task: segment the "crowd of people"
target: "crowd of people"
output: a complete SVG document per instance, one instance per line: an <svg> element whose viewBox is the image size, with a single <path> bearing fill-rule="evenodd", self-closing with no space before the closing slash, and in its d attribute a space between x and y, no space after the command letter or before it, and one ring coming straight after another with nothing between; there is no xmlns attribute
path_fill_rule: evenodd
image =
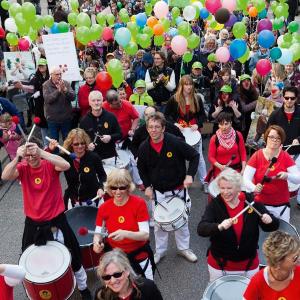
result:
<svg viewBox="0 0 300 300"><path fill-rule="evenodd" d="M161 46L153 43L148 47L141 47L131 56L115 41L100 40L88 43L84 48L76 40L78 59L82 80L70 82L63 80L64 70L58 65L48 67L42 36L51 33L41 29L32 47L37 69L29 81L7 82L5 64L2 57L0 69L0 141L11 159L2 172L2 180L19 180L23 194L25 224L21 245L23 253L30 245L44 245L49 241L58 241L68 248L72 257L71 265L82 299L92 299L92 294L88 288L86 271L83 266L81 247L65 215L65 211L74 207L91 206L98 208L93 239L93 252L104 253L96 270L102 283L93 299L143 299L160 300L162 295L153 281L157 266L167 254L169 233L174 232L178 254L191 263L197 262L198 257L190 247L189 223L191 200L188 191L196 179L200 182L199 193L208 193L208 202L197 228L198 236L211 238L206 260L211 282L225 275L238 274L252 278L243 299L298 299L300 290L296 282L299 278L300 239L278 230L282 222L290 222L292 192L296 193L297 205L300 209L300 104L299 99L300 77L299 60L281 64L258 42L258 17L249 18L236 11L233 16L248 25L244 38L251 52L243 63L233 58L225 63L220 60L219 50L224 47L229 49L234 40L232 23L221 30L213 29L205 18L190 19L191 31L202 39L199 45L190 49L192 57L189 61L175 51L171 44L174 36L165 31ZM146 3L142 1L87 1L83 3L79 10L93 15L109 7L116 20L112 28L122 23L121 9L126 8L130 16L144 12ZM24 279L24 270L8 265L0 265L0 299L13 300L12 286ZM99 74L107 71L110 60L119 60L122 65L122 83L105 89L99 82ZM258 243L260 230L271 232L263 247L268 266L259 271ZM264 77L257 67L259 60L264 58L272 60L272 68ZM286 33L295 16L291 12L285 26L272 32L278 37ZM69 19L62 6L53 13L57 22ZM59 172L64 172L67 186L63 193ZM14 51L18 50L2 41L2 51ZM267 104L258 112L262 100L272 104L272 113ZM154 227L154 242L150 244L150 227ZM11 275L15 280L13 285L6 278Z"/></svg>

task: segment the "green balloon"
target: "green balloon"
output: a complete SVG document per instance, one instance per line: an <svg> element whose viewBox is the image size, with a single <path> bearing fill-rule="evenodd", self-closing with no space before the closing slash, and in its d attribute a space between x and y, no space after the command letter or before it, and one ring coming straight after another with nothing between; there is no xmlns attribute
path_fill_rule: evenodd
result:
<svg viewBox="0 0 300 300"><path fill-rule="evenodd" d="M126 53L127 54L132 56L136 54L138 50L138 47L136 43L131 41L130 41L128 45L124 48Z"/></svg>
<svg viewBox="0 0 300 300"><path fill-rule="evenodd" d="M210 28L214 29L218 24L217 21L216 22L215 20L210 23Z"/></svg>
<svg viewBox="0 0 300 300"><path fill-rule="evenodd" d="M9 44L13 46L16 46L18 43L18 38L16 34L9 32L11 33L9 33L6 35L6 39Z"/></svg>
<svg viewBox="0 0 300 300"><path fill-rule="evenodd" d="M42 28L44 24L43 23L43 17L39 15L36 15L31 23L32 28L38 30Z"/></svg>
<svg viewBox="0 0 300 300"><path fill-rule="evenodd" d="M27 35L29 31L30 27L30 23L26 20L24 19L20 19L18 22L18 24L16 23L18 31L18 33L22 36Z"/></svg>
<svg viewBox="0 0 300 300"><path fill-rule="evenodd" d="M70 3L71 8L73 11L77 11L79 7L79 4L78 0L71 0Z"/></svg>
<svg viewBox="0 0 300 300"><path fill-rule="evenodd" d="M86 45L90 40L90 32L89 27L85 26L79 26L81 27L77 27L76 32L76 38L81 44Z"/></svg>
<svg viewBox="0 0 300 300"><path fill-rule="evenodd" d="M92 41L95 41L100 39L102 34L103 28L101 25L97 24L93 24L90 29L90 36Z"/></svg>
<svg viewBox="0 0 300 300"><path fill-rule="evenodd" d="M258 10L256 11L260 12L264 10L266 5L265 6L265 1L263 0L255 0L253 1L254 7Z"/></svg>
<svg viewBox="0 0 300 300"><path fill-rule="evenodd" d="M136 36L136 40L139 45L143 48L145 49L146 48L150 47L151 43L151 38L146 34L139 34Z"/></svg>
<svg viewBox="0 0 300 300"><path fill-rule="evenodd" d="M193 33L188 37L187 38L188 48L190 49L194 49L198 47L200 43L200 38L197 34Z"/></svg>
<svg viewBox="0 0 300 300"><path fill-rule="evenodd" d="M128 14L127 10L125 8L121 8L119 12L119 15L126 14Z"/></svg>
<svg viewBox="0 0 300 300"><path fill-rule="evenodd" d="M96 19L99 25L104 26L106 25L106 19L105 15L104 15L100 13L98 13L96 17Z"/></svg>
<svg viewBox="0 0 300 300"><path fill-rule="evenodd" d="M5 10L9 10L10 4L8 1L4 0L2 1L1 2L1 7Z"/></svg>
<svg viewBox="0 0 300 300"><path fill-rule="evenodd" d="M157 46L162 46L164 42L164 36L162 35L157 35L159 36L154 36L154 45Z"/></svg>
<svg viewBox="0 0 300 300"><path fill-rule="evenodd" d="M183 21L178 25L177 30L178 28L178 34L183 36L187 38L191 33L191 27L189 23L185 21Z"/></svg>
<svg viewBox="0 0 300 300"><path fill-rule="evenodd" d="M147 26L146 25L143 29L143 33L146 34L151 38L153 35L153 29Z"/></svg>
<svg viewBox="0 0 300 300"><path fill-rule="evenodd" d="M30 2L24 2L22 5L22 11L23 15L26 20L31 21L34 17L36 14L36 9L34 5Z"/></svg>
<svg viewBox="0 0 300 300"><path fill-rule="evenodd" d="M88 14L83 12L82 12L77 15L76 22L78 27L83 27L81 26L90 27L91 25L91 20Z"/></svg>
<svg viewBox="0 0 300 300"><path fill-rule="evenodd" d="M191 52L187 51L183 54L183 57L182 58L185 63L187 63L191 62L193 58L193 54Z"/></svg>
<svg viewBox="0 0 300 300"><path fill-rule="evenodd" d="M293 38L293 41L292 39L293 43L300 43L300 34L296 32L292 34Z"/></svg>
<svg viewBox="0 0 300 300"><path fill-rule="evenodd" d="M16 14L14 18L15 22L17 26L22 26L24 22L24 18L22 13L20 12Z"/></svg>
<svg viewBox="0 0 300 300"><path fill-rule="evenodd" d="M289 32L293 33L298 31L299 29L299 23L297 21L293 21L289 23L288 28Z"/></svg>
<svg viewBox="0 0 300 300"><path fill-rule="evenodd" d="M284 5L281 4L277 5L277 6L274 11L274 15L278 18L282 17L283 16L284 16L285 11L283 6Z"/></svg>
<svg viewBox="0 0 300 300"><path fill-rule="evenodd" d="M33 41L35 41L36 40L38 35L36 30L32 28L30 28L28 34L29 38Z"/></svg>
<svg viewBox="0 0 300 300"><path fill-rule="evenodd" d="M71 26L75 26L77 21L77 14L73 12L72 12L68 14L68 21Z"/></svg>
<svg viewBox="0 0 300 300"><path fill-rule="evenodd" d="M113 85L115 88L119 88L123 82L124 80L124 74L123 70L116 76L110 76L112 77Z"/></svg>
<svg viewBox="0 0 300 300"><path fill-rule="evenodd" d="M45 15L43 18L43 22L46 27L51 28L54 24L54 20L53 16L49 15Z"/></svg>
<svg viewBox="0 0 300 300"><path fill-rule="evenodd" d="M291 33L287 33L283 35L283 38L284 42L291 43L292 42L292 38L293 38Z"/></svg>
<svg viewBox="0 0 300 300"><path fill-rule="evenodd" d="M282 48L289 49L291 45L291 42L287 42L283 40L280 44L280 48Z"/></svg>
<svg viewBox="0 0 300 300"><path fill-rule="evenodd" d="M170 21L168 19L164 18L159 21L163 27L165 32L167 32L169 30L170 26Z"/></svg>
<svg viewBox="0 0 300 300"><path fill-rule="evenodd" d="M123 69L122 64L119 59L112 59L108 62L107 67L107 71L111 76L112 77L118 76Z"/></svg>
<svg viewBox="0 0 300 300"><path fill-rule="evenodd" d="M290 50L292 51L293 55L293 62L298 61L300 58L300 43L295 43L291 45Z"/></svg>
<svg viewBox="0 0 300 300"><path fill-rule="evenodd" d="M273 13L274 13L274 12L277 7L279 3L276 1L272 1L270 5L270 7Z"/></svg>
<svg viewBox="0 0 300 300"><path fill-rule="evenodd" d="M198 19L200 15L200 10L199 6L194 4L193 2L192 5L196 11L195 19Z"/></svg>
<svg viewBox="0 0 300 300"><path fill-rule="evenodd" d="M11 3L9 7L9 13L11 17L13 17L18 13L22 12L22 8L20 4L18 3Z"/></svg>
<svg viewBox="0 0 300 300"><path fill-rule="evenodd" d="M133 22L128 22L127 25L127 27L131 33L134 38L138 33L138 29L139 31L137 24Z"/></svg>
<svg viewBox="0 0 300 300"><path fill-rule="evenodd" d="M273 21L272 28L273 26L273 30L277 30L281 29L284 25L284 18L275 18Z"/></svg>
<svg viewBox="0 0 300 300"><path fill-rule="evenodd" d="M69 32L69 24L63 21L62 21L60 22L59 22L57 26L58 30L60 33L64 33Z"/></svg>
<svg viewBox="0 0 300 300"><path fill-rule="evenodd" d="M151 3L145 3L145 4L144 8L147 15L148 16L150 16L152 13L153 7Z"/></svg>
<svg viewBox="0 0 300 300"><path fill-rule="evenodd" d="M151 0L150 3L154 6L156 3L157 2L160 0Z"/></svg>
<svg viewBox="0 0 300 300"><path fill-rule="evenodd" d="M246 25L242 22L238 22L234 24L232 31L233 31L233 35L237 38L240 39L238 38L243 38L245 36L246 32Z"/></svg>
<svg viewBox="0 0 300 300"><path fill-rule="evenodd" d="M110 13L106 15L106 19L109 26L110 26L114 25L115 21L115 16L111 13Z"/></svg>
<svg viewBox="0 0 300 300"><path fill-rule="evenodd" d="M127 12L125 15L125 13L121 15L119 15L120 19L123 23L126 23L130 21L130 18Z"/></svg>
<svg viewBox="0 0 300 300"><path fill-rule="evenodd" d="M238 61L244 64L248 59L250 55L250 51L248 47L247 48L247 49L245 53L242 57L238 58Z"/></svg>
<svg viewBox="0 0 300 300"><path fill-rule="evenodd" d="M244 0L237 0L236 3L236 10L246 10L248 2Z"/></svg>
<svg viewBox="0 0 300 300"><path fill-rule="evenodd" d="M171 14L174 19L176 19L179 15L180 17L180 9L177 7L173 7L171 11Z"/></svg>

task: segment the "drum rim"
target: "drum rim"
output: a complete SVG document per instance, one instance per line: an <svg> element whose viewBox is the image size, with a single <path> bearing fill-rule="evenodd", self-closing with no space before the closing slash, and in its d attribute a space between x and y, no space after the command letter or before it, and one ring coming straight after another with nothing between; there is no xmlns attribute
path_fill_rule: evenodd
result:
<svg viewBox="0 0 300 300"><path fill-rule="evenodd" d="M24 252L21 255L19 261L19 265L23 266L26 272L25 280L26 280L33 283L40 284L44 284L52 282L57 279L64 275L70 266L71 262L71 255L67 247L61 243L54 241L47 241L47 244L42 246L37 246L33 244L26 248ZM30 253L35 249L39 247L45 247L47 246L52 246L58 248L62 253L64 257L64 262L62 268L58 270L55 274L51 274L50 276L43 278L43 281L41 281L41 277L35 275L31 275L26 268L26 263L29 253Z"/></svg>
<svg viewBox="0 0 300 300"><path fill-rule="evenodd" d="M193 146L197 145L201 139L201 134L198 130L192 131L193 130L189 127L185 127L184 129L183 127L182 133L184 136L186 140L188 137L192 137L193 136L189 134L192 133L194 133L195 138L193 138L193 142L194 142L196 143L191 143L192 147ZM198 140L197 141L197 142L194 141ZM197 135L197 139L196 137Z"/></svg>

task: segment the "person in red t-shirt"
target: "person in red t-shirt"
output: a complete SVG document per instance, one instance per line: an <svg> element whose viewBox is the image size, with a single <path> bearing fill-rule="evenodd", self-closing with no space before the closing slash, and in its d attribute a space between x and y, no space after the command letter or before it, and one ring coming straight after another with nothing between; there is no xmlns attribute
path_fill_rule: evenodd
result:
<svg viewBox="0 0 300 300"><path fill-rule="evenodd" d="M281 231L277 231L270 234L263 244L263 251L267 261L267 267L261 270L254 276L252 278L244 294L244 300L295 300L300 298L300 264L299 266L300 258L300 242L298 238Z"/></svg>
<svg viewBox="0 0 300 300"><path fill-rule="evenodd" d="M96 228L94 238L94 251L99 254L104 248L103 239L100 233L104 230L104 223L108 233L107 245L111 248L120 248L126 253L133 267L137 273L141 274L150 279L153 279L153 272L155 267L153 253L149 243L149 217L147 207L144 199L130 194L134 189L134 185L128 171L124 169L118 169L111 171L107 178L106 190L112 197L99 207L96 223Z"/></svg>
<svg viewBox="0 0 300 300"><path fill-rule="evenodd" d="M257 250L259 235L259 226L265 231L272 231L277 229L279 225L278 219L272 217L261 203L253 203L251 208L246 202L252 203L253 199L253 195L241 192L242 180L241 174L231 168L227 168L219 174L216 180L220 194L209 203L201 220L198 226L197 231L200 236L206 237L210 237L211 244L209 248L207 259L210 281L212 281L226 274L236 274L251 277L258 271L259 262ZM252 207L261 213L261 217L256 213ZM245 209L244 213L239 214Z"/></svg>
<svg viewBox="0 0 300 300"><path fill-rule="evenodd" d="M300 172L295 163L289 154L281 149L285 139L285 132L280 126L274 125L269 126L264 135L264 139L266 143L266 147L254 153L248 162L244 172L244 176L246 187L251 191L257 193L255 200L266 205L266 208L276 216L288 222L290 219L290 214L289 193L287 180L295 184L300 184Z"/></svg>

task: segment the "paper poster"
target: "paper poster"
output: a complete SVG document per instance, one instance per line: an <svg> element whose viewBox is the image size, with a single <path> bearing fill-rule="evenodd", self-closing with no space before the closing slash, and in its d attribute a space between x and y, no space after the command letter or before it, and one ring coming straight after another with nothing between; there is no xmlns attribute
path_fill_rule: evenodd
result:
<svg viewBox="0 0 300 300"><path fill-rule="evenodd" d="M31 52L4 52L5 69L7 81L28 81L31 75L35 74L36 71L35 66Z"/></svg>
<svg viewBox="0 0 300 300"><path fill-rule="evenodd" d="M62 72L62 78L67 81L78 81L82 80L79 69L78 62L74 40L72 31L67 33L63 33L44 35L42 37L47 61L49 69L56 66L61 68Z"/></svg>

